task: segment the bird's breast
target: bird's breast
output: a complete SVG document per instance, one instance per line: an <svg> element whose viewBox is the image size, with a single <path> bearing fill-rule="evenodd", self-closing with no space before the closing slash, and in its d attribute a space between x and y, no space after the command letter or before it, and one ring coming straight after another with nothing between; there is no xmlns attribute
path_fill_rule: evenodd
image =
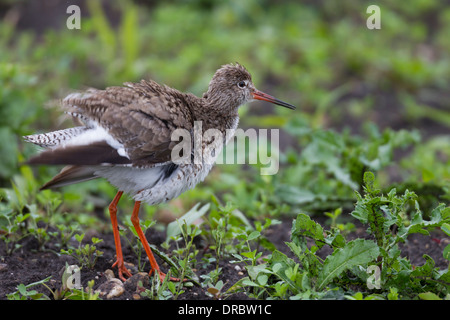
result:
<svg viewBox="0 0 450 320"><path fill-rule="evenodd" d="M166 202L177 197L184 192L193 188L200 182L204 180L210 171L213 165L212 164L202 163L197 164L192 163L190 164L180 164L177 168L168 178L159 180L155 185L150 188L141 190L135 194L134 199L137 201L141 201L146 202L152 205Z"/></svg>

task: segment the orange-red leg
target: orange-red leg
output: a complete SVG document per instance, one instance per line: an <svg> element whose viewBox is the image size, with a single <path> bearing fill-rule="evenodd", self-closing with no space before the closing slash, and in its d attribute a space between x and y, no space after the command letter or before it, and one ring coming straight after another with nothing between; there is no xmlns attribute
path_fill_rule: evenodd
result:
<svg viewBox="0 0 450 320"><path fill-rule="evenodd" d="M140 226L138 214L139 214L140 205L141 201L136 201L133 210L131 221L138 235L150 262L152 270L148 273L150 275L155 271L159 276L161 282L166 278L166 274L161 271L156 261L148 242ZM180 281L179 279L170 277L170 281Z"/></svg>
<svg viewBox="0 0 450 320"><path fill-rule="evenodd" d="M111 266L113 267L118 266L119 277L122 281L126 281L124 275L131 277L132 275L129 270L125 267L123 257L118 226L117 217L117 205L123 193L122 191L118 191L118 192L109 206L109 209L112 225L116 250L116 262Z"/></svg>

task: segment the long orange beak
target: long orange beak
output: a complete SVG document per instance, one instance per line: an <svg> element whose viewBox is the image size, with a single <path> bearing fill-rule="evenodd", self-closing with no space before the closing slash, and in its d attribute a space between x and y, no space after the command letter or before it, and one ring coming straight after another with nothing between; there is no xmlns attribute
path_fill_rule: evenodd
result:
<svg viewBox="0 0 450 320"><path fill-rule="evenodd" d="M275 104L278 105L285 107L289 109L294 110L296 109L296 107L292 105L282 101L272 96L262 92L258 90L255 90L253 93L253 98L259 100L267 101Z"/></svg>

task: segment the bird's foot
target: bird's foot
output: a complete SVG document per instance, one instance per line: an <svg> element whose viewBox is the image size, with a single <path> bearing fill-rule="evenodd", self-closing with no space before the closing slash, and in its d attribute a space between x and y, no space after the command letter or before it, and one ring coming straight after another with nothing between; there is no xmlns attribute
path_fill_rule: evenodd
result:
<svg viewBox="0 0 450 320"><path fill-rule="evenodd" d="M117 266L118 268L119 275L120 281L121 279L124 283L126 280L127 279L123 276L131 277L132 275L130 271L126 268L123 259L117 259L115 263L112 265L112 269L113 268Z"/></svg>

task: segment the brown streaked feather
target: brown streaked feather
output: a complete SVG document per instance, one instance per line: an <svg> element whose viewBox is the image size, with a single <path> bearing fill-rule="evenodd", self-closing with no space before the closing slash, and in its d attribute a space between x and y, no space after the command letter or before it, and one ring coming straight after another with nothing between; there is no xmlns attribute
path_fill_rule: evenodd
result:
<svg viewBox="0 0 450 320"><path fill-rule="evenodd" d="M49 149L45 150L27 161L27 164L41 164L64 165L98 165L107 163L108 164L129 164L132 162L127 158L119 155L116 149L113 148L104 141L100 141L86 145L68 146L63 148Z"/></svg>
<svg viewBox="0 0 450 320"><path fill-rule="evenodd" d="M125 87L110 87L103 90L91 89L82 94L73 94L64 99L63 105L68 111L94 121L107 130L110 135L124 146L133 166L145 167L168 162L174 145L171 140L172 133L175 129L182 128L189 130L193 128L194 118L191 108L192 103L198 103L199 98L191 94L182 93L174 89L160 85L153 81L142 81L138 83L125 83Z"/></svg>
<svg viewBox="0 0 450 320"><path fill-rule="evenodd" d="M55 176L49 181L40 188L40 190L49 189L60 187L71 184L98 178L99 177L94 175L95 170L96 169L88 166L77 166L71 165L65 167Z"/></svg>

